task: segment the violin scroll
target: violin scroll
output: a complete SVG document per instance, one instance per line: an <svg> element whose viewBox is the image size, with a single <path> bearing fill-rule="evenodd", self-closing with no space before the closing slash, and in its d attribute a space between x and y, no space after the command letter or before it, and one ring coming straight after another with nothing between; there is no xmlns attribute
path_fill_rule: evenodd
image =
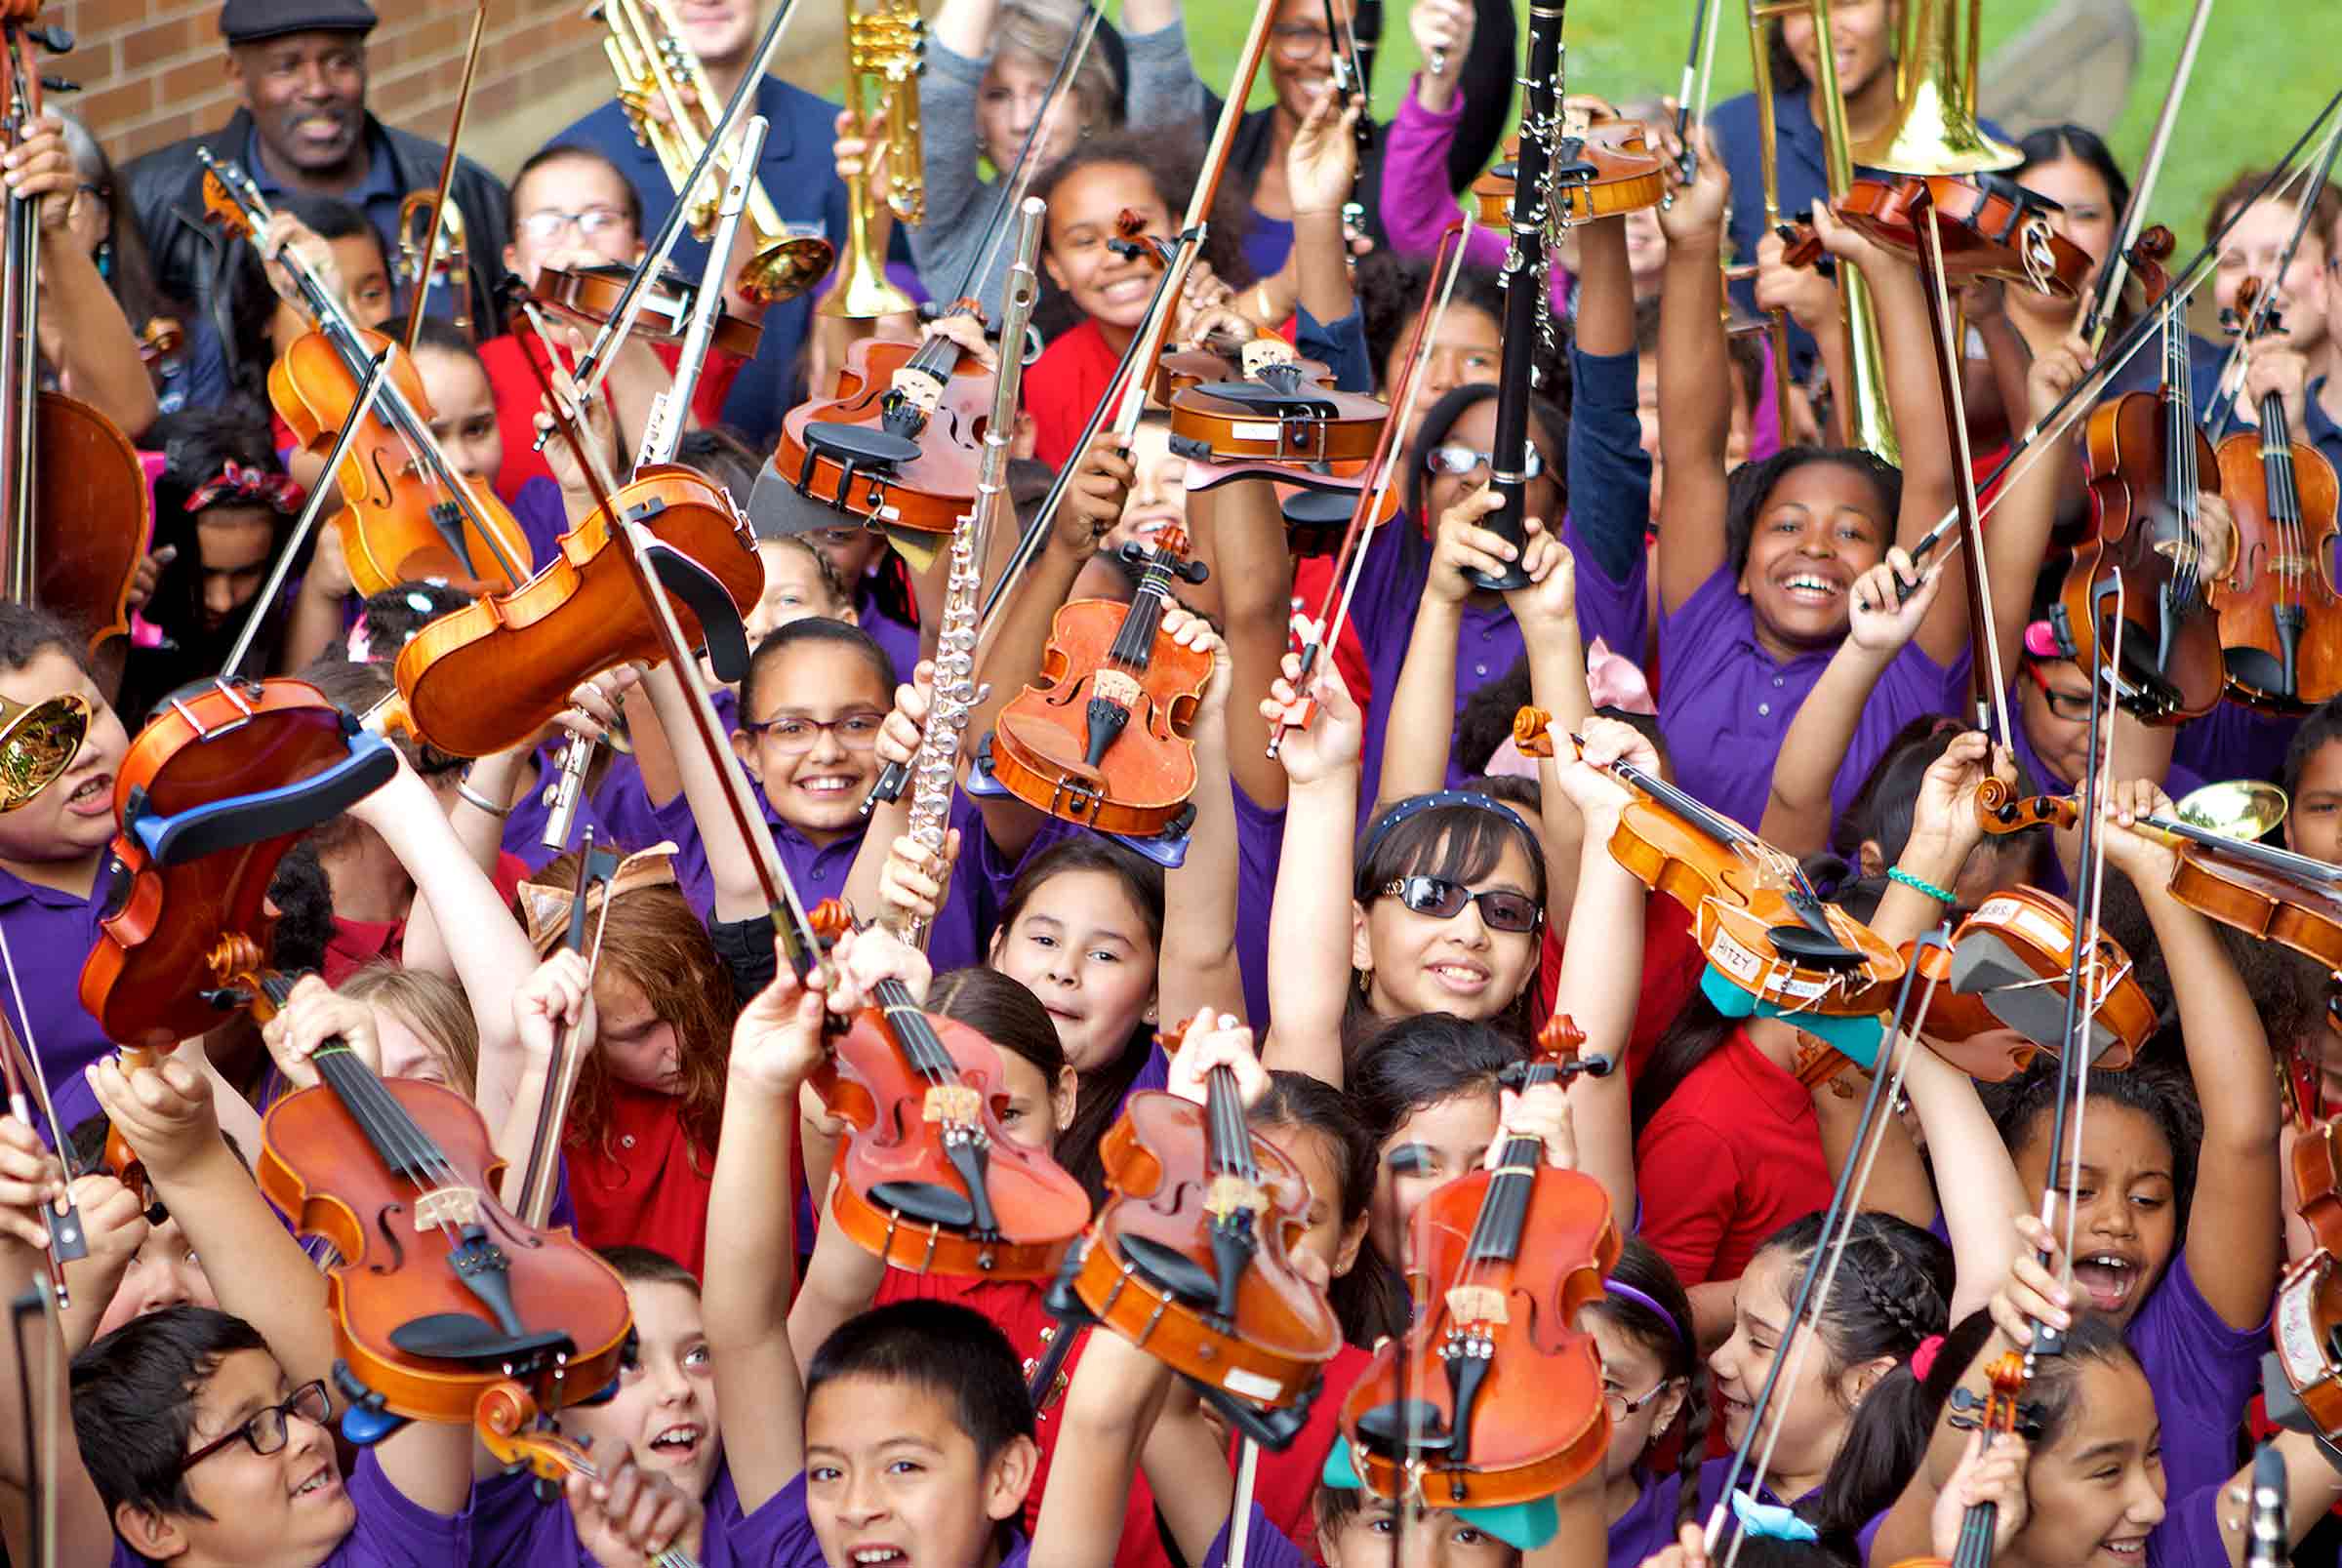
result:
<svg viewBox="0 0 2342 1568"><path fill-rule="evenodd" d="M2004 835L2045 825L2065 829L2072 829L2079 823L2080 807L2072 797L2041 796L2018 797L2014 787L2001 779L1988 777L1978 784L1975 803L1980 827L1989 834Z"/></svg>

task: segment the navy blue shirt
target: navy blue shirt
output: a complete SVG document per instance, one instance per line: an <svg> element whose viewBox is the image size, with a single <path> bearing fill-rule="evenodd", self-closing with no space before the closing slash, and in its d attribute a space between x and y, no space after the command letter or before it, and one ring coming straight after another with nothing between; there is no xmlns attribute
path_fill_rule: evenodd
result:
<svg viewBox="0 0 2342 1568"><path fill-rule="evenodd" d="M1766 231L1757 101L1753 93L1739 96L1712 108L1709 126L1731 180L1728 236L1738 262L1755 263L1758 242ZM1807 218L1813 204L1829 195L1823 134L1810 113L1807 91L1775 92L1778 207L1785 222ZM1810 374L1817 353L1813 339L1793 321L1788 325L1793 375L1800 381ZM1743 312L1756 311L1753 279L1731 284L1732 298ZM1885 172L1856 167L1857 178ZM1999 129L1983 121L1987 135L1999 136Z"/></svg>
<svg viewBox="0 0 2342 1568"><path fill-rule="evenodd" d="M395 288L401 214L407 192L400 186L386 140L369 135L370 159L366 175L360 185L337 198L363 212L382 243L391 282ZM262 157L257 128L248 135L243 163L262 195L275 204L296 193L276 181ZM445 284L434 284L426 314L451 317L454 308ZM409 299L405 290L397 290L402 318ZM188 402L197 405L190 391Z"/></svg>
<svg viewBox="0 0 2342 1568"><path fill-rule="evenodd" d="M783 222L803 225L842 247L847 229L847 195L832 166L836 106L773 77L760 82L754 109L770 123L759 170L759 183ZM768 443L777 435L783 417L796 401L797 356L810 325L813 301L808 297L773 305L764 315L760 349L739 377L723 408L723 420L756 443ZM674 202L673 189L655 153L637 141L622 104L612 100L557 135L552 142L588 146L606 156L625 174L640 197L646 244L665 221ZM674 247L672 263L695 281L706 269L707 246L687 232Z"/></svg>

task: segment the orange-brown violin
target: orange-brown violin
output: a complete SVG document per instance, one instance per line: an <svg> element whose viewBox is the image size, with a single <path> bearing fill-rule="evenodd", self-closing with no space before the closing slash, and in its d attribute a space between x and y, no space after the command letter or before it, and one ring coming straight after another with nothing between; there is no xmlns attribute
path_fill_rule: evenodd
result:
<svg viewBox="0 0 2342 1568"><path fill-rule="evenodd" d="M1553 152L1560 218L1576 223L1657 207L1669 194L1669 162L1650 150L1644 126L1638 122L1607 119L1588 126L1580 137L1563 140ZM1509 139L1502 158L1474 183L1470 192L1478 204L1480 222L1500 232L1510 227L1519 155L1519 138Z"/></svg>

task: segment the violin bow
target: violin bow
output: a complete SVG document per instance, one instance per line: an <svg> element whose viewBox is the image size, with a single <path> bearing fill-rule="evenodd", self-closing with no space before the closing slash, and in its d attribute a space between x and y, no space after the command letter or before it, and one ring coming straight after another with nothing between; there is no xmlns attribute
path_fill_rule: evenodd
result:
<svg viewBox="0 0 2342 1568"><path fill-rule="evenodd" d="M1373 482L1363 489L1337 554L1317 619L1301 637L1299 677L1293 684L1297 700L1270 735L1268 756L1277 757L1285 734L1308 726L1317 705L1308 690L1312 673L1325 650L1337 644L1367 556L1363 539L1373 530L1404 451L1399 433L1412 418L1425 381L1430 351L1452 296L1477 217L1468 210L1442 236L1417 323L1394 390L1395 404L1387 416L1369 470Z"/></svg>
<svg viewBox="0 0 2342 1568"><path fill-rule="evenodd" d="M2285 247L2266 286L2257 291L2245 321L2241 322L2215 385L2217 390L2203 418L2206 438L2216 444L2226 434L2241 389L2242 377L2236 374L2248 352L2252 341L2279 320L2276 300L2304 236L2315 220L2316 196L2327 183L2342 146L2342 124L2337 124L2327 137L2316 168L2299 195L2295 222Z"/></svg>
<svg viewBox="0 0 2342 1568"><path fill-rule="evenodd" d="M1956 504L1968 552L1966 593L1971 642L1970 678L1972 711L1981 727L1988 715L1997 722L1999 744L2014 750L2007 708L2006 686L1994 620L1994 607L1983 538L1958 356L1955 350L1956 327L1942 243L1941 216L1932 199L1932 187L1920 180L1912 201L1914 221L1924 242L1920 266L1939 384L1956 470ZM1938 573L1949 569L1950 556L1931 566Z"/></svg>
<svg viewBox="0 0 2342 1568"><path fill-rule="evenodd" d="M615 305L577 365L575 379L581 398L589 397L597 389L611 358L631 330L644 304L648 281L661 274L682 232L695 195L743 120L773 61L798 0L781 0L744 73L706 139L700 157L676 191L675 200L658 233L629 277Z"/></svg>
<svg viewBox="0 0 2342 1568"><path fill-rule="evenodd" d="M435 192L430 207L430 222L424 239L403 342L407 355L415 354L437 261L443 219L460 154L459 149L491 0L477 0L458 97L452 118Z"/></svg>
<svg viewBox="0 0 2342 1568"><path fill-rule="evenodd" d="M1694 24L1677 94L1676 129L1680 149L1677 161L1679 181L1687 185L1695 179L1698 157L1690 132L1693 124L1705 126L1713 71L1716 17L1722 0L1694 0Z"/></svg>
<svg viewBox="0 0 2342 1568"><path fill-rule="evenodd" d="M1105 19L1095 0L1081 0L1080 15L1065 54L1061 55L1038 113L1023 139L1015 161L1002 180L986 221L987 241L963 272L953 300L967 302L979 281L986 276L1013 228L1009 219L1021 209L1025 194L1038 172L1036 149L1052 110L1068 92Z"/></svg>
<svg viewBox="0 0 2342 1568"><path fill-rule="evenodd" d="M552 1174L579 1065L574 1060L574 1026L564 1026L557 1034L549 1063L515 1211L527 1226L541 1229L548 1217L555 1185ZM585 828L564 947L586 956L589 997L610 905L610 887L620 864L612 851L595 847L593 826ZM593 889L598 886L603 894L590 950L586 948L585 929Z"/></svg>
<svg viewBox="0 0 2342 1568"><path fill-rule="evenodd" d="M2199 48L2210 16L2214 0L2198 0L2145 157L2113 245L2103 261L2076 329L2096 354L2119 307L2128 273L2130 253L2144 227L2145 213L2156 184L2191 78Z"/></svg>
<svg viewBox="0 0 2342 1568"><path fill-rule="evenodd" d="M1873 1067L1868 1095L1857 1125L1852 1155L1840 1173L1824 1215L1821 1232L1790 1305L1785 1353L1776 1353L1756 1395L1745 1432L1735 1447L1716 1501L1704 1527L1705 1550L1713 1560L1744 1472L1753 1490L1768 1471L1781 1428L1777 1422L1755 1452L1768 1410L1784 1381L1793 1383L1820 1334L1810 1319L1828 1300L1861 1209L1860 1201L1883 1144L1890 1118L1880 1113L1897 1101L1912 1053L1921 1048L1906 1022L1925 1015L1938 981L1929 974L1913 1009L1915 985L1921 972L1920 953L1931 946L1950 952L1950 922L1918 936L1904 972L1885 1036L1891 1060ZM1722 1568L1734 1568L1749 1532L1739 1530L1722 1559Z"/></svg>
<svg viewBox="0 0 2342 1568"><path fill-rule="evenodd" d="M2171 282L2165 293L2126 327L2110 350L2098 356L2085 376L2062 398L2013 441L2009 452L1980 485L1979 517L1988 516L2006 493L2094 405L2106 384L2164 325L2169 316L2184 309L2195 292L2212 276L2221 246L2244 214L2276 188L2342 103L2342 91L2337 91L2255 189L2236 209ZM1960 509L1955 504L1910 550L1916 562L1929 559L1938 548L1958 549Z"/></svg>
<svg viewBox="0 0 2342 1568"><path fill-rule="evenodd" d="M70 1131L60 1123L30 1031L30 1027L6 931L0 927L0 966L4 966L17 1020L11 1021L7 1009L0 1009L0 1074L4 1074L10 1115L38 1130L25 1085L29 1081L37 1094L39 1113L47 1121L62 1161ZM70 1294L62 1264L88 1257L86 1233L79 1211L68 1190L61 1203L43 1203L42 1213L49 1239L45 1249L49 1290L59 1307L70 1306ZM25 1027L20 1034L15 1025L20 1020Z"/></svg>

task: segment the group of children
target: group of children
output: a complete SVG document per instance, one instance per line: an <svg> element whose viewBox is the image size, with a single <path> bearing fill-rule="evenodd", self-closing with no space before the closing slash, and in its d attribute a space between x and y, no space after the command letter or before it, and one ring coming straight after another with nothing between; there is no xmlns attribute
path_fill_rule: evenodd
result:
<svg viewBox="0 0 2342 1568"><path fill-rule="evenodd" d="M2228 707L2175 728L2110 713L2093 754L2090 673L2039 636L2088 511L2068 452L1999 495L1977 566L1911 557L1960 485L1918 271L1819 211L1822 244L1876 301L1900 464L1829 439L1847 401L1837 294L1762 234L1753 102L1720 105L1659 211L1570 227L1550 278L1556 348L1510 342L1485 241L1426 329L1423 391L1398 446L1398 515L1365 536L1346 621L1305 667L1293 623L1345 585L1290 542L1277 487L1216 467L1151 414L1127 444L1079 436L1149 306L1155 274L1115 238L1127 214L1167 237L1190 203L1206 116L1174 2L1150 0L1054 106L1041 99L1070 23L1034 0L948 0L937 20L929 221L908 247L930 293L957 286L1002 164L1038 125L1048 346L1029 369L1010 493L1028 520L1056 469L1068 496L987 644L967 749L1041 668L1056 608L1135 591L1120 546L1183 529L1202 564L1158 635L1207 657L1184 856L1153 855L998 795L954 791L941 854L909 835L910 797L864 809L882 769L912 762L931 710L944 572L840 513L811 531L759 514L747 675L712 698L762 822L736 815L683 673L664 664L591 672L567 715L505 752L467 761L399 735L395 779L286 853L270 886L274 969L303 978L264 1026L239 1013L161 1058L124 1057L81 1004L77 977L121 896L105 869L139 729L260 621L255 669L300 676L355 716L388 697L400 649L470 595L436 582L357 596L334 527L291 538L324 460L265 416L264 369L306 330L279 254L294 248L363 327L391 319L390 259L357 207L298 194L226 279L223 385L142 427L157 516L137 643L118 663L36 607L0 605L0 699L81 698L93 716L67 771L0 819L0 1005L49 1084L38 1126L0 1117L0 1258L12 1298L44 1274L45 1204L69 1193L87 1235L64 1310L0 1342L0 1512L11 1561L29 1562L36 1518L58 1561L249 1565L677 1562L984 1568L1225 1564L1242 1508L1245 1568L1872 1563L1950 1558L1973 1505L1994 1504L1995 1560L2036 1568L2245 1561L2247 1461L2280 1277L2318 1248L2292 1173L2341 1064L2317 964L2211 922L2170 895L2175 850L2139 824L2204 780L2273 779L2291 792L2290 848L2342 864L2342 704L2284 720ZM1212 1407L1141 1346L1059 1322L1041 1281L949 1277L881 1263L829 1213L852 1118L823 1091L827 1011L853 1013L890 982L998 1049L997 1125L1107 1200L1107 1137L1138 1091L1203 1097L1214 1067L1233 1070L1249 1124L1308 1178L1293 1262L1329 1298L1344 1339L1293 1444L1247 1467ZM440 1084L476 1106L513 1205L563 1051L576 1061L550 1210L623 1280L635 1341L616 1383L557 1413L596 1467L549 1492L454 1425L413 1424L352 1448L327 1276L261 1192L271 1106L307 1086L334 1038L384 1078ZM1798 1018L1735 1005L1689 912L1629 866L1637 777L1660 779L1805 862L1817 893L1894 945L2025 884L2060 894L2090 879L2077 831L1984 832L1977 786L2064 794L2104 773L2105 918L2157 1020L2132 1067L2061 1076L2054 1050L1999 1083L1912 1048L1879 1144ZM1335 93L1326 0L1282 0L1266 60L1275 101L1248 116L1171 338L1282 329L1346 390L1392 396L1433 276L1426 255L1496 137L1483 87L1510 72L1505 7L1423 0L1408 17L1428 63L1363 153ZM1605 1446L1580 1480L1529 1509L1457 1509L1362 1488L1345 1398L1427 1307L1410 1288L1418 1209L1522 1137L1599 1192L1624 1245L1574 1328L1598 1353ZM509 506L539 567L596 501L564 441L544 444L539 373L581 345L427 323L412 360L451 466ZM2281 398L2298 440L2342 459L2342 192L2322 186L2289 272L2272 278L2297 212L2247 173L2213 207L2223 304L2252 276L2280 293L2286 336L2252 354L2238 418ZM1983 472L2090 369L2069 302L2011 284L1967 293L1967 432ZM593 145L556 142L510 180L512 272L637 260L647 192ZM2074 125L2028 135L2014 179L2061 204L2051 223L2093 256L2111 244L2129 186L2101 140ZM1812 24L1773 21L1785 208L1822 193ZM1837 72L1857 136L1892 110L1894 3L1838 0ZM801 898L886 918L839 940L818 995L777 950L761 841ZM704 368L681 456L746 503L767 457L718 422L745 360L717 351ZM1500 377L1535 357L1523 541L1490 531ZM631 345L615 359L586 433L622 472L674 354ZM627 859L606 884L544 831L568 739L607 738L575 822ZM2278 1427L2295 1547L2342 1501L2342 1457L2319 1434ZM1749 302L1794 315L1785 400L1764 348L1727 333L1726 258L1756 263ZM2032 1358L2018 1431L1975 1430L1996 1363L2048 1327L2064 1348ZM1523 1091L1518 1069L1556 1014L1610 1071ZM41 130L8 163L12 189L66 178L63 132ZM1975 666L2007 670L2006 733L1968 728ZM1533 704L1579 745L1524 757L1512 718ZM101 384L63 341L42 345L62 385ZM99 1158L110 1130L138 1153L143 1186ZM1060 1335L1081 1335L1053 1386L1028 1388ZM841 116L837 160L856 179L868 144ZM1518 565L1528 584L1496 592L1464 575ZM594 964L564 942L585 897ZM2110 384L2153 386L2152 352ZM1857 1174L1842 1231L1822 1216Z"/></svg>

